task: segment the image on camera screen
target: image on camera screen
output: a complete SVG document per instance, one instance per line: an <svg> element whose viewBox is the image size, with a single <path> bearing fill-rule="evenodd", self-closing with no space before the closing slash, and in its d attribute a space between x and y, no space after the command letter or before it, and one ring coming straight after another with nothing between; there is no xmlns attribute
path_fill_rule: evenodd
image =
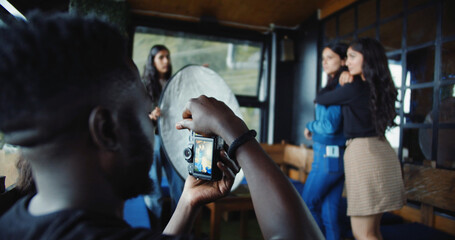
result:
<svg viewBox="0 0 455 240"><path fill-rule="evenodd" d="M194 167L194 172L195 172L207 175L211 175L212 173L212 167L213 145L214 143L213 139L206 139L202 140L200 139L196 139L195 142L195 146Z"/></svg>

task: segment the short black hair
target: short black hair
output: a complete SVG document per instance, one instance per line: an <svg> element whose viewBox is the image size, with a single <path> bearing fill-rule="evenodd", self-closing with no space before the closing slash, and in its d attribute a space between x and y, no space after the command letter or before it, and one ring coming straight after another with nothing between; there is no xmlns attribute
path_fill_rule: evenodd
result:
<svg viewBox="0 0 455 240"><path fill-rule="evenodd" d="M28 22L22 20L11 22L8 26L0 28L0 130L6 134L22 131L38 127L45 130L49 135L56 134L69 124L78 121L86 121L91 108L97 105L110 104L116 100L112 90L121 92L134 81L133 71L127 60L126 41L115 27L95 17L80 17L66 13L47 15L37 12L28 15ZM58 119L58 122L52 120Z"/></svg>

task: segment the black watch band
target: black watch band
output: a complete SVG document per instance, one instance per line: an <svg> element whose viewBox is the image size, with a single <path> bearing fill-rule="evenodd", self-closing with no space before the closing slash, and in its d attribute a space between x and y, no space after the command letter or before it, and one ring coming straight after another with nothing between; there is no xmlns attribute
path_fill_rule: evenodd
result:
<svg viewBox="0 0 455 240"><path fill-rule="evenodd" d="M234 140L230 146L229 145L228 154L229 158L234 159L236 158L236 151L238 148L239 147L250 140L256 137L257 134L255 130L249 130L249 131L243 134Z"/></svg>

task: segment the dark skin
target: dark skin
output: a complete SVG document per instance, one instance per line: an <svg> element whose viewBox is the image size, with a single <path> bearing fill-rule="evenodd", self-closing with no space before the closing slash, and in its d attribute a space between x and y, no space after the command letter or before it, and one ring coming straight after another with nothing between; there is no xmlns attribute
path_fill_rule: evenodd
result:
<svg viewBox="0 0 455 240"><path fill-rule="evenodd" d="M31 164L38 191L27 208L32 215L42 215L68 209L84 209L122 217L124 199L121 195L123 189L133 187L136 182L129 182L137 175L148 175L150 156L145 152L131 154L129 147L136 142L130 140L140 137L131 133L131 128L119 116L126 114L135 120L134 124L141 130L143 140L151 146L153 135L152 123L147 114L147 96L136 69L137 80L127 91L115 106L101 105L93 108L87 120L88 124L87 129L81 131L61 133L59 137L39 146L24 148L24 154ZM323 236L301 198L282 172L262 149L256 140L251 140L238 148L236 156L239 165L243 167L249 186L258 221L264 237L268 239L323 239ZM229 193L239 168L237 162L230 160L223 151L222 158L218 165L223 174L222 179L214 182L198 180L191 176L187 178L181 198L171 219L163 233L170 235L188 234L192 228L197 213L204 204L225 196ZM214 99L202 96L197 99L191 99L183 113L183 120L176 124L176 129L190 129L205 135L219 135L229 144L248 130L244 122L233 113L225 104ZM133 164L147 164L134 172L126 172L121 170L130 168ZM128 112L120 111L126 108Z"/></svg>
<svg viewBox="0 0 455 240"><path fill-rule="evenodd" d="M88 120L88 130L71 133L63 133L52 141L38 146L23 149L25 158L30 160L38 192L32 199L28 207L30 213L37 216L51 213L67 209L85 209L116 216L122 218L123 213L124 199L120 196L118 183L112 182L113 178L129 179L132 174L148 174L149 165L139 173L129 173L129 175L118 176L118 169L124 169L131 165L131 160L126 158L129 141L130 130L118 116L123 113L119 110L122 106L99 106L92 109ZM227 195L231 188L239 168L235 162L223 156L218 165L223 174L222 180L216 182L200 181L191 176L187 178L182 196L176 210L164 232L169 235L188 234L191 229L197 213L204 203L210 202ZM147 115L146 102L148 98L137 74L137 80L125 95L125 99L119 104L131 108L142 131L152 147L153 130L151 122ZM144 161L149 162L152 156L143 155Z"/></svg>
<svg viewBox="0 0 455 240"><path fill-rule="evenodd" d="M236 155L236 159L244 171L248 184L257 218L263 235L265 239L323 239L323 236L303 201L297 192L274 162L263 150L258 142L253 139L238 148ZM176 124L176 129L189 129L207 135L220 135L229 146L236 138L249 130L243 121L234 114L225 104L214 99L202 96L196 99L191 99L187 105L182 115L183 120Z"/></svg>

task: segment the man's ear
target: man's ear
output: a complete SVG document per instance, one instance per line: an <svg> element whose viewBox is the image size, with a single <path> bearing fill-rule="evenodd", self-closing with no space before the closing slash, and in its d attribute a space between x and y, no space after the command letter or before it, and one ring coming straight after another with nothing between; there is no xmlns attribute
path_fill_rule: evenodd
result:
<svg viewBox="0 0 455 240"><path fill-rule="evenodd" d="M104 149L110 151L114 151L118 150L119 146L118 139L118 135L116 131L115 131L117 123L112 114L110 110L101 107L97 107L91 111L89 119L89 127L91 136L94 142L100 149Z"/></svg>

